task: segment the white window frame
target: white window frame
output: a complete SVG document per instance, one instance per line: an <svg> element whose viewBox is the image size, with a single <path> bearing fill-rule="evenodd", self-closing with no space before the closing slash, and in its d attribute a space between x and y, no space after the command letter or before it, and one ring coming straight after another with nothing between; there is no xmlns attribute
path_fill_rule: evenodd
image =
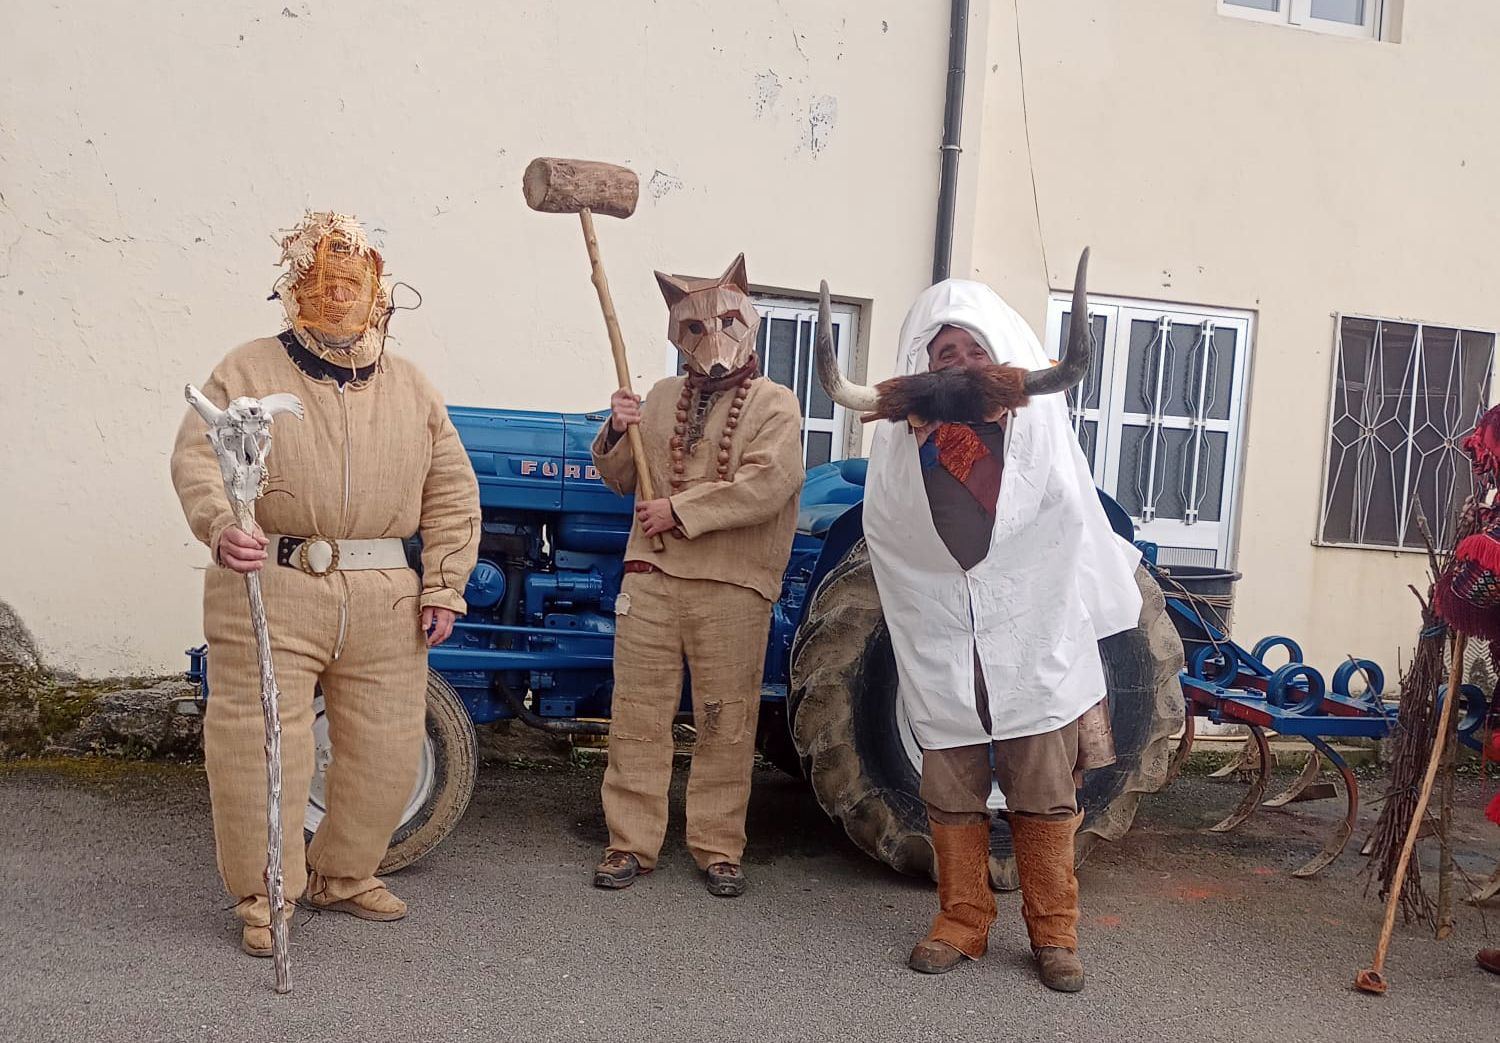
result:
<svg viewBox="0 0 1500 1043"><path fill-rule="evenodd" d="M1329 488L1333 458L1333 429L1339 409L1338 401L1343 325L1349 319L1417 327L1411 352L1422 359L1422 333L1428 327L1455 330L1460 336L1465 333L1489 336L1491 340L1488 380L1480 407L1480 413L1494 400L1496 363L1500 358L1500 333L1493 329L1468 325L1339 312L1334 314L1334 342L1330 367L1328 411L1325 420L1325 448L1322 465L1318 519L1313 541L1313 546L1343 549L1369 550L1398 554L1427 554L1425 546L1336 541L1325 538L1329 504ZM1409 490L1410 461L1408 457L1404 479L1406 503L1400 506L1404 512L1412 511L1412 497ZM1468 473L1467 457L1462 457L1458 467L1460 476ZM1408 441L1413 437L1409 420L1405 429ZM1414 385L1419 375L1414 367L1412 375ZM1398 529L1404 533L1406 526L1403 522ZM1434 534L1438 539L1442 550L1440 534Z"/></svg>
<svg viewBox="0 0 1500 1043"><path fill-rule="evenodd" d="M1089 323L1096 315L1105 317L1108 343L1094 345L1105 358L1100 374L1099 407L1087 409L1081 399L1069 409L1075 432L1085 420L1095 422L1094 481L1108 493L1118 489L1121 463L1122 428L1156 426L1161 429L1190 430L1199 426L1206 432L1220 432L1226 436L1223 490L1218 522L1134 518L1138 539L1158 544L1169 556L1176 550L1183 561L1211 554L1217 567L1231 567L1236 555L1246 416L1248 412L1250 364L1255 345L1255 314L1249 311L1095 295L1089 295ZM1128 334L1133 321L1159 322L1163 317L1236 328L1237 340L1227 419L1221 420L1162 415L1154 417L1124 410L1130 359ZM1049 296L1045 343L1054 356L1059 350L1063 314L1071 310L1071 294L1056 292Z"/></svg>
<svg viewBox="0 0 1500 1043"><path fill-rule="evenodd" d="M1367 0L1363 23L1356 25L1336 20L1317 18L1312 15L1312 0L1279 0L1278 11L1267 11L1243 6L1228 0L1216 0L1219 13L1230 17L1281 25L1333 35L1374 40L1384 39L1384 18L1386 3L1382 0Z"/></svg>
<svg viewBox="0 0 1500 1043"><path fill-rule="evenodd" d="M793 377L794 388L801 380L806 365L809 390L817 379L814 356L818 311L817 299L752 293L752 299L763 324L775 319L793 321L796 325L796 343L802 344L805 336L808 351L805 359L799 350L794 362ZM834 301L830 305L834 324L835 350L841 371L849 374L858 337L860 310L858 305ZM827 432L830 436L830 462L848 458L850 448L847 411L835 401L831 419L808 417L804 409L802 420L803 435L812 432ZM668 342L665 353L667 376L680 374L678 349ZM807 454L807 440L804 436L804 462Z"/></svg>

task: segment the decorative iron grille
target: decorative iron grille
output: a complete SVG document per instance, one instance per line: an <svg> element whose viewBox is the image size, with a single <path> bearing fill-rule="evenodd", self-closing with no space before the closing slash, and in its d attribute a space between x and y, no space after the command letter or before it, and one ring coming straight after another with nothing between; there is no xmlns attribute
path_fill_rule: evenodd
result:
<svg viewBox="0 0 1500 1043"><path fill-rule="evenodd" d="M1492 372L1495 335L1487 332L1355 316L1339 316L1320 532L1321 544L1400 550L1425 550L1417 519L1424 516L1440 549L1451 539L1458 510L1472 489L1471 471L1460 446L1486 408Z"/></svg>

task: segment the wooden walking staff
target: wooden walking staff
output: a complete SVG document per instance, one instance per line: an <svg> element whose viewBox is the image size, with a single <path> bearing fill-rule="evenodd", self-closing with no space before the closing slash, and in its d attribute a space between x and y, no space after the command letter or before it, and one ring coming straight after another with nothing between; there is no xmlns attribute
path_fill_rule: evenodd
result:
<svg viewBox="0 0 1500 1043"><path fill-rule="evenodd" d="M1467 638L1458 632L1453 638L1450 649L1451 661L1447 687L1428 765L1388 894L1382 928L1378 939L1372 966L1358 972L1354 986L1365 993L1382 994L1387 991L1387 984L1383 976L1383 967L1391 939L1408 867L1421 828L1440 764L1454 708L1459 699Z"/></svg>
<svg viewBox="0 0 1500 1043"><path fill-rule="evenodd" d="M594 161L536 158L528 166L523 176L523 190L528 206L542 213L578 213L591 267L591 280L600 302L616 368L618 388L632 391L626 352L600 254L592 217L594 212L623 219L632 215L638 199L639 184L637 174L625 167ZM630 425L626 432L636 469L639 499L656 500L638 425ZM659 534L651 539L653 550L664 551L664 540Z"/></svg>
<svg viewBox="0 0 1500 1043"><path fill-rule="evenodd" d="M292 394L274 394L259 400L246 397L235 399L222 411L191 385L185 386L186 399L208 426L206 435L218 458L227 497L239 528L248 534L255 531L254 501L262 494L266 476L265 460L270 447L272 422L277 415L304 416L301 401ZM244 574L252 627L256 639L266 737L267 789L267 862L265 877L269 905L276 993L286 994L291 991L290 966L284 910L283 841L281 806L282 772L280 744L279 693L275 678L266 616L261 590L259 571Z"/></svg>

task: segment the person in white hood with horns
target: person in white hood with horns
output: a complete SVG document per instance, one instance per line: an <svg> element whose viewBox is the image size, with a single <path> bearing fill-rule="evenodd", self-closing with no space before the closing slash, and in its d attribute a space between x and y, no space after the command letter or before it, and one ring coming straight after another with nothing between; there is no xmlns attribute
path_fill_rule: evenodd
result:
<svg viewBox="0 0 1500 1043"><path fill-rule="evenodd" d="M900 696L923 755L921 795L927 806L937 869L940 912L908 961L913 970L938 974L984 954L996 910L988 876L991 787L996 780L1005 798L1032 951L1044 984L1061 991L1081 990L1085 975L1077 951L1078 894L1072 843L1081 818L1076 789L1083 769L1112 762L1105 679L1097 641L1137 625L1142 603L1134 576L1140 551L1112 531L1059 393L1083 380L1089 365L1084 251L1075 284L1072 337L1060 366L1051 366L1031 328L989 287L973 281L946 279L919 294L900 331L899 377L867 389L843 381L829 348L820 343L820 375L832 398L881 422L874 437L864 499L864 533L898 667Z"/></svg>

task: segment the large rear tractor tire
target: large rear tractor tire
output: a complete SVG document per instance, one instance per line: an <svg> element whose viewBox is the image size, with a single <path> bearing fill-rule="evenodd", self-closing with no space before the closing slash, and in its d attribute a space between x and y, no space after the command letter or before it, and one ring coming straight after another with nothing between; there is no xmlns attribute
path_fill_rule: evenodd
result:
<svg viewBox="0 0 1500 1043"><path fill-rule="evenodd" d="M863 541L821 583L811 599L793 645L789 709L792 735L819 803L861 849L900 872L935 878L936 867L924 806L918 795L921 756L897 695L897 666ZM1080 795L1085 817L1074 848L1079 863L1098 839L1116 840L1130 828L1141 793L1156 791L1166 783L1173 734L1183 725L1184 704L1178 676L1184 662L1181 642L1168 618L1162 593L1144 568L1136 573L1144 601L1139 626L1101 642L1117 756L1115 764L1087 772ZM998 815L992 833L991 883L1004 890L1016 886L1009 829Z"/></svg>
<svg viewBox="0 0 1500 1043"><path fill-rule="evenodd" d="M385 876L417 862L445 839L461 819L472 797L477 777L478 759L474 726L457 692L440 676L429 669L426 690L426 733L413 790L377 872ZM304 836L309 843L325 815L326 770L334 755L325 716L322 693L317 694L314 707L315 771L305 818Z"/></svg>

